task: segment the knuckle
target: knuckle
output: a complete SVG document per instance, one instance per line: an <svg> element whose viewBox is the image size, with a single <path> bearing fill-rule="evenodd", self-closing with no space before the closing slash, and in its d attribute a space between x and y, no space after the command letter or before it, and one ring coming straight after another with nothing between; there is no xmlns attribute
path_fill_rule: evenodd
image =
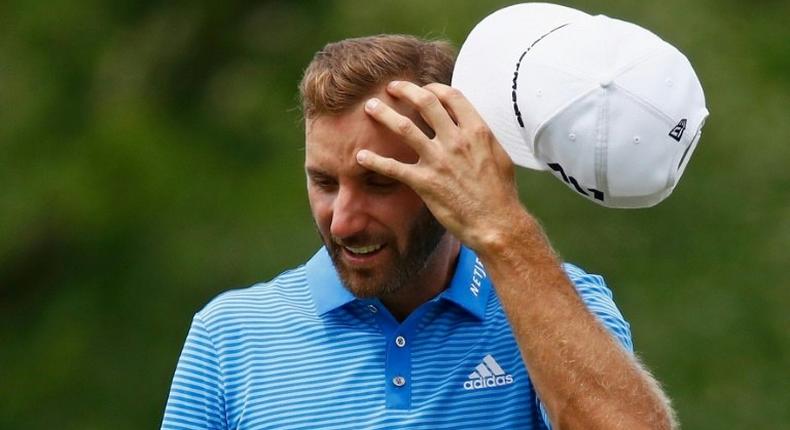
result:
<svg viewBox="0 0 790 430"><path fill-rule="evenodd" d="M436 96L432 93L428 92L424 92L416 96L415 100L415 104L420 108L427 108L433 106L437 101Z"/></svg>
<svg viewBox="0 0 790 430"><path fill-rule="evenodd" d="M470 139L467 135L459 133L452 141L453 143L451 146L455 152L465 152L471 149L473 139Z"/></svg>
<svg viewBox="0 0 790 430"><path fill-rule="evenodd" d="M468 151L471 147L470 140L465 135L459 134L451 141L452 143L448 145L451 150L455 153L462 153Z"/></svg>
<svg viewBox="0 0 790 430"><path fill-rule="evenodd" d="M470 126L470 133L474 136L478 138L488 138L491 134L491 130L486 124L482 123L478 123Z"/></svg>
<svg viewBox="0 0 790 430"><path fill-rule="evenodd" d="M439 94L445 96L449 94L449 91L454 89L448 85L436 82L425 84L424 88L434 93Z"/></svg>
<svg viewBox="0 0 790 430"><path fill-rule="evenodd" d="M452 87L446 87L445 92L447 98L452 99L457 99L464 98L462 91L456 88Z"/></svg>
<svg viewBox="0 0 790 430"><path fill-rule="evenodd" d="M389 170L386 172L393 176L396 176L401 177L404 172L404 165L394 160L391 160L390 164L389 162Z"/></svg>
<svg viewBox="0 0 790 430"><path fill-rule="evenodd" d="M440 162L435 165L434 169L437 174L432 175L428 178L433 185L438 186L439 184L445 177L452 176L455 170L449 165L442 162Z"/></svg>
<svg viewBox="0 0 790 430"><path fill-rule="evenodd" d="M384 163L380 166L381 168L381 172L386 175L389 176L397 174L398 170L397 166L390 162L386 162L388 163Z"/></svg>
<svg viewBox="0 0 790 430"><path fill-rule="evenodd" d="M435 174L423 171L415 173L414 177L414 181L417 187L423 190L436 190L437 185L436 176Z"/></svg>
<svg viewBox="0 0 790 430"><path fill-rule="evenodd" d="M400 134L408 136L412 134L414 125L410 119L403 117L398 120L396 124L396 129Z"/></svg>
<svg viewBox="0 0 790 430"><path fill-rule="evenodd" d="M387 176L394 176L398 175L400 171L400 167L397 162L391 159L386 158L380 160L378 164L376 165L376 169L378 172Z"/></svg>
<svg viewBox="0 0 790 430"><path fill-rule="evenodd" d="M443 86L442 84L434 82L424 85L423 88L424 88L431 91L440 91Z"/></svg>
<svg viewBox="0 0 790 430"><path fill-rule="evenodd" d="M467 152L465 153L471 152L473 146L471 141L467 139L461 139L458 144L459 149L463 152Z"/></svg>

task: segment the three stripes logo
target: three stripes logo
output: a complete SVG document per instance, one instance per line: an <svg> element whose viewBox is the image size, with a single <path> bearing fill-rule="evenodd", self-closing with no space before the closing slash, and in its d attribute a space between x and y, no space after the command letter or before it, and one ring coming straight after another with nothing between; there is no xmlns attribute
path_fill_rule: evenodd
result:
<svg viewBox="0 0 790 430"><path fill-rule="evenodd" d="M504 371L489 353L483 359L481 363L476 366L475 371L470 374L467 381L463 384L465 390L476 390L490 387L494 387L512 384L514 380L512 376Z"/></svg>

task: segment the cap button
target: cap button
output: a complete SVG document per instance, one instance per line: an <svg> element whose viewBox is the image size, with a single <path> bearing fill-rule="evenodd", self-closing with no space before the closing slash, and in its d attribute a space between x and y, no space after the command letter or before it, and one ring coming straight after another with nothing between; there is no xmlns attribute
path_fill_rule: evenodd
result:
<svg viewBox="0 0 790 430"><path fill-rule="evenodd" d="M606 88L610 86L612 83L612 79L610 78L605 78L607 79L602 79L599 83L599 84L602 88Z"/></svg>

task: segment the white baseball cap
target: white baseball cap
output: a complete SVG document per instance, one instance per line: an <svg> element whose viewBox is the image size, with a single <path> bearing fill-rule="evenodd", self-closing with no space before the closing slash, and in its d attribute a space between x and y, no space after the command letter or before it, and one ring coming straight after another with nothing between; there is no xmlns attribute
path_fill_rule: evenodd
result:
<svg viewBox="0 0 790 430"><path fill-rule="evenodd" d="M538 170L548 170L578 193L603 206L619 208L651 207L668 196L677 184L697 144L708 112L700 82L686 57L674 47L642 27L602 15L594 16L564 6L542 3L525 3L504 8L488 16L474 28L460 50L451 84L462 91L480 113L515 164Z"/></svg>

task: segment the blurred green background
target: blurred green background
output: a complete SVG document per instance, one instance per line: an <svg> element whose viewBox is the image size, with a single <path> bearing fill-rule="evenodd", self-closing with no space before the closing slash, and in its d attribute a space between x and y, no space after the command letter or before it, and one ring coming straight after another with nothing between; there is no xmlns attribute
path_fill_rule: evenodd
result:
<svg viewBox="0 0 790 430"><path fill-rule="evenodd" d="M192 314L219 292L265 280L307 259L320 244L311 222L304 189L302 131L295 87L312 54L328 41L388 31L446 38L459 45L473 25L488 13L512 1L283 1L253 2L181 1L171 2L74 0L34 1L10 0L0 3L0 429L158 429L171 378ZM555 246L566 259L607 277L622 311L631 322L638 352L671 394L685 429L784 429L790 421L790 285L787 250L790 243L790 2L721 0L642 2L619 0L566 2L590 13L601 13L642 24L686 52L701 78L711 114L699 147L674 195L654 209L629 211L604 209L583 200L547 174L519 172L522 200L543 222Z"/></svg>

